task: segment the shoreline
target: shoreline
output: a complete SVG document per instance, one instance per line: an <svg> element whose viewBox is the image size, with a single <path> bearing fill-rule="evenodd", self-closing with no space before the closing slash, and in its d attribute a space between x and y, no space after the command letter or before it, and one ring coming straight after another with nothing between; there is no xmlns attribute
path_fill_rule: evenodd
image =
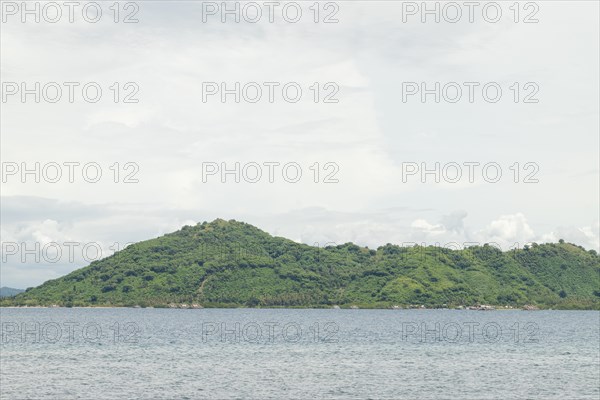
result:
<svg viewBox="0 0 600 400"><path fill-rule="evenodd" d="M486 309L471 307L454 308L414 307L399 308L383 307L366 307L362 308L356 307L288 307L284 306L280 307L245 307L241 306L237 307L162 307L120 306L74 306L70 307L54 305L55 306L0 306L0 309L153 309L184 310L237 309L260 310L335 310L339 311L344 310L354 311L363 310L413 311L436 310L459 311L484 311L488 312L493 311L600 311L600 308L547 308L539 307L535 308L515 307L511 307L507 308L502 306Z"/></svg>

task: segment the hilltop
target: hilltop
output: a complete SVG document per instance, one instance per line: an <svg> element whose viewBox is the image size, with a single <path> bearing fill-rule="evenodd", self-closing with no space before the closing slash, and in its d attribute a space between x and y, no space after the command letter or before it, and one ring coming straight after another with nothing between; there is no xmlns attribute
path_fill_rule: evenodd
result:
<svg viewBox="0 0 600 400"><path fill-rule="evenodd" d="M528 248L503 252L489 245L471 247L461 250L417 246L408 248L390 244L372 250L350 243L322 248L297 243L281 237L275 237L247 223L217 219L211 223L205 222L153 239L133 244L109 257L96 261L61 278L49 281L14 297L1 300L0 305L127 306L166 306L172 303L200 304L205 307L271 307L276 306L323 307L331 305L373 307L405 306L415 304L433 307L484 304L519 306L531 304L547 308L600 308L600 258L597 253L569 243L535 244Z"/></svg>

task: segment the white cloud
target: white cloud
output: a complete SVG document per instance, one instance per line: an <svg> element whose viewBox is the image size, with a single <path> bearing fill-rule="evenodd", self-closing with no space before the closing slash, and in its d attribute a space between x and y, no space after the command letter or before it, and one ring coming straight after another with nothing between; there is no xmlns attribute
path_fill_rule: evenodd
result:
<svg viewBox="0 0 600 400"><path fill-rule="evenodd" d="M515 243L525 243L532 240L534 237L534 233L523 214L518 213L511 215L503 215L498 219L491 222L487 227L482 230L477 232L477 236L493 242L500 242L500 244Z"/></svg>
<svg viewBox="0 0 600 400"><path fill-rule="evenodd" d="M236 218L277 234L310 243L353 242L374 247L387 243L470 241L510 243L562 238L590 248L598 248L598 130L598 3L588 2L570 5L545 3L541 24L485 23L433 24L401 23L401 2L340 2L339 24L315 24L308 19L299 24L201 24L200 4L192 2L143 2L139 24L2 24L2 81L99 81L105 88L105 98L96 104L62 102L55 104L12 101L2 104L0 156L4 162L95 161L102 165L105 179L99 183L25 183L13 178L2 184L2 240L102 242L103 246L154 237L195 221ZM514 104L506 88L508 102L464 104L402 103L400 89L403 81L498 81L507 87L515 81L540 84L539 104ZM201 88L203 82L296 81L306 92L300 103L202 103ZM493 185L482 181L432 184L402 183L402 162L496 161L503 166L503 181ZM239 163L272 161L300 163L304 174L301 183L221 183L219 177L203 184L200 165L207 161ZM45 274L29 264L32 274L17 273L14 266L2 265L2 279L20 286L29 278L28 286L82 265L45 268ZM108 85L136 81L140 88L138 104L114 104ZM109 166L130 161L139 164L138 184L114 184ZM314 83L337 82L339 103L314 103L309 87ZM511 164L536 162L540 167L538 184L515 183ZM336 162L338 184L321 183L328 171L320 170L320 183L313 183L313 163Z"/></svg>

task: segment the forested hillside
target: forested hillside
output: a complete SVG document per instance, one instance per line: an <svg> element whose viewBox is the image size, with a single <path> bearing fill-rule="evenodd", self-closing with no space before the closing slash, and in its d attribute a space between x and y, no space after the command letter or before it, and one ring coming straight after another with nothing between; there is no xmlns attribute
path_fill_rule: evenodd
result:
<svg viewBox="0 0 600 400"><path fill-rule="evenodd" d="M48 305L79 306L92 305L132 306L136 305L160 307L175 303L196 304L206 307L248 306L253 307L288 306L319 307L337 305L343 306L380 307L419 305L434 307L484 304L521 306L527 304L557 308L600 308L600 259L597 253L568 243L544 244L504 253L492 246L480 246L459 250L417 246L408 248L390 244L374 249L360 247L351 243L323 248L313 247L270 235L248 224L234 221L215 220L211 223L204 222L158 238L137 243L111 256L11 298L2 300L1 305Z"/></svg>

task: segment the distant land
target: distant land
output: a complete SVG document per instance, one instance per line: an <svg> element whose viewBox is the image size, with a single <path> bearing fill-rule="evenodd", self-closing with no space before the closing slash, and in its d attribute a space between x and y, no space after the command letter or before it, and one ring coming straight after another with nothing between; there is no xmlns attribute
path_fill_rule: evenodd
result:
<svg viewBox="0 0 600 400"><path fill-rule="evenodd" d="M0 287L0 297L7 297L14 296L25 291L25 290L18 289L7 287Z"/></svg>
<svg viewBox="0 0 600 400"><path fill-rule="evenodd" d="M444 307L465 307L483 304L506 307L530 307L568 309L600 309L600 258L596 252L570 243L533 244L524 248L503 252L491 245L475 246L459 250L453 250L432 246L401 247L390 243L373 250L350 243L322 248L310 246L279 237L275 237L251 225L241 222L218 219L210 223L205 222L153 239L133 244L111 256L12 297L0 300L1 306L129 306L152 307L358 307L363 308Z"/></svg>

